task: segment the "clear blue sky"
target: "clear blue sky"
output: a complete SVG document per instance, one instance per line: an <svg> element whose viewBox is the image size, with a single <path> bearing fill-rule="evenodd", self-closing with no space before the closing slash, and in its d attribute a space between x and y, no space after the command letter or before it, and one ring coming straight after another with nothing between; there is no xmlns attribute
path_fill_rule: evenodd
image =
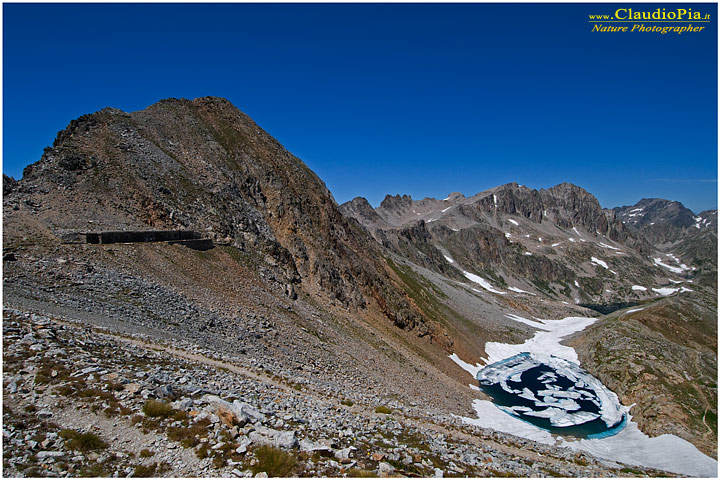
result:
<svg viewBox="0 0 720 480"><path fill-rule="evenodd" d="M442 198L454 190L469 195L512 180L539 189L565 181L576 183L597 196L604 207L633 204L644 196L678 200L695 211L717 207L717 4L681 5L713 16L702 33L592 33L588 14L614 13L617 4L398 5L282 5L4 4L4 112L3 172L18 178L25 166L38 160L43 150L73 118L110 106L133 112L169 96L191 98L209 95L226 97L319 174L340 203L362 195L376 206L388 192ZM640 10L673 9L673 5L623 4Z"/></svg>

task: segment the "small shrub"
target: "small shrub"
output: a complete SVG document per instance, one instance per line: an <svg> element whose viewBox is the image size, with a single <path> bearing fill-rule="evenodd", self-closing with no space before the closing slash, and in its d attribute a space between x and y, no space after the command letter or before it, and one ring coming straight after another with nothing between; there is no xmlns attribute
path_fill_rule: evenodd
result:
<svg viewBox="0 0 720 480"><path fill-rule="evenodd" d="M143 405L142 409L143 413L148 417L167 418L171 416L175 411L169 403L153 400L149 400Z"/></svg>
<svg viewBox="0 0 720 480"><path fill-rule="evenodd" d="M85 452L95 450L105 449L108 445L98 436L92 433L80 433L75 430L69 429L65 429L58 432L59 436L66 440L65 445L70 449Z"/></svg>
<svg viewBox="0 0 720 480"><path fill-rule="evenodd" d="M215 455L212 460L213 467L216 469L220 469L224 467L226 465L226 461L224 457L220 455Z"/></svg>
<svg viewBox="0 0 720 480"><path fill-rule="evenodd" d="M384 414L388 414L392 413L392 409L389 408L385 406L377 406L375 410L376 413Z"/></svg>
<svg viewBox="0 0 720 480"><path fill-rule="evenodd" d="M196 451L196 456L200 459L204 459L208 457L208 453L209 449L207 444L206 443L202 443L198 449Z"/></svg>
<svg viewBox="0 0 720 480"><path fill-rule="evenodd" d="M351 407L355 404L351 400L345 399L341 401L341 404L347 406Z"/></svg>
<svg viewBox="0 0 720 480"><path fill-rule="evenodd" d="M196 446L200 441L195 437L206 437L208 434L208 427L210 423L209 419L205 418L194 423L188 427L170 427L167 432L168 438L172 440L180 443L183 447L188 448Z"/></svg>
<svg viewBox="0 0 720 480"><path fill-rule="evenodd" d="M157 466L158 464L154 463L148 466L140 464L136 466L132 477L138 477L147 478L154 477Z"/></svg>
<svg viewBox="0 0 720 480"><path fill-rule="evenodd" d="M81 477L93 478L106 477L110 475L104 468L102 464L95 463L90 466L82 469L79 473L80 478Z"/></svg>
<svg viewBox="0 0 720 480"><path fill-rule="evenodd" d="M82 398L92 399L96 398L106 400L116 400L112 393L103 391L96 388L87 388L89 389L80 390L77 395Z"/></svg>
<svg viewBox="0 0 720 480"><path fill-rule="evenodd" d="M270 446L261 446L254 451L255 456L258 461L251 468L254 474L261 472L266 472L269 477L288 477L296 464L296 460L294 456L278 448Z"/></svg>
<svg viewBox="0 0 720 480"><path fill-rule="evenodd" d="M60 431L59 430L58 434L60 437L66 440L73 438L77 435L80 434L76 431L71 429L64 429Z"/></svg>
<svg viewBox="0 0 720 480"><path fill-rule="evenodd" d="M154 454L155 453L148 449L144 449L140 451L140 457L143 458L148 458L153 456Z"/></svg>
<svg viewBox="0 0 720 480"><path fill-rule="evenodd" d="M183 410L175 410L172 416L174 420L179 421L187 420L190 416Z"/></svg>
<svg viewBox="0 0 720 480"><path fill-rule="evenodd" d="M62 386L55 388L54 393L58 395L65 396L70 396L74 394L75 390L72 385L62 385Z"/></svg>
<svg viewBox="0 0 720 480"><path fill-rule="evenodd" d="M106 383L105 387L107 390L114 391L121 391L124 389L124 385L122 383L116 382L111 382L113 381Z"/></svg>

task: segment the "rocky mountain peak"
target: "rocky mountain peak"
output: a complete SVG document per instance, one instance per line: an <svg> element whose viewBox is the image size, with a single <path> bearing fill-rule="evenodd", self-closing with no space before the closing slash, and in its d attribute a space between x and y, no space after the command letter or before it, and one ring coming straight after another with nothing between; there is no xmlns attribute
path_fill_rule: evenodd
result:
<svg viewBox="0 0 720 480"><path fill-rule="evenodd" d="M383 220L367 200L363 197L357 197L339 206L339 209L343 215L349 218L354 218L360 222L364 226L369 226L374 224L383 222Z"/></svg>
<svg viewBox="0 0 720 480"><path fill-rule="evenodd" d="M392 211L393 210L400 210L411 206L413 201L410 195L390 195L388 194L381 203L379 207L380 209Z"/></svg>
<svg viewBox="0 0 720 480"><path fill-rule="evenodd" d="M446 201L455 202L462 200L466 198L462 193L458 192L452 192L444 199L442 200Z"/></svg>
<svg viewBox="0 0 720 480"><path fill-rule="evenodd" d="M619 217L626 223L639 227L660 222L678 228L687 228L692 226L696 223L693 212L687 208L680 202L656 198L643 198L639 202L632 206L628 206L618 207L614 209Z"/></svg>
<svg viewBox="0 0 720 480"><path fill-rule="evenodd" d="M109 108L72 120L38 162L28 167L18 189L20 193L5 199L13 205L33 205L17 214L31 214L59 238L67 231L169 229L186 229L206 233L209 237L226 241L243 251L254 250L269 263L266 278L291 292L288 283L324 295L346 307L363 309L375 302L398 326L409 327L422 323L422 317L408 304L403 293L388 277L376 243L365 232L351 227L323 182L302 162L230 102L218 97L162 100L141 111L129 113Z"/></svg>

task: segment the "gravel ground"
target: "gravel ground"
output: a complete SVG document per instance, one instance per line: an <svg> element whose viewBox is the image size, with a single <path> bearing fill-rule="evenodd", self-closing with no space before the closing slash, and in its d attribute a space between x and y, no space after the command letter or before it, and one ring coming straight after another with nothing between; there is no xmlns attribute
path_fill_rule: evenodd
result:
<svg viewBox="0 0 720 480"><path fill-rule="evenodd" d="M420 413L421 409L400 404L377 405L374 395L357 395L354 400L290 382L252 365L241 365L227 357L197 347L185 349L177 345L140 336L129 337L33 313L5 309L3 329L4 351L4 476L250 476L277 475L320 476L400 475L409 476L622 476L640 471L632 469L612 468L583 455L460 424L454 417ZM280 466L263 453L274 448L290 455L289 467ZM378 413L378 407L386 407L390 413Z"/></svg>

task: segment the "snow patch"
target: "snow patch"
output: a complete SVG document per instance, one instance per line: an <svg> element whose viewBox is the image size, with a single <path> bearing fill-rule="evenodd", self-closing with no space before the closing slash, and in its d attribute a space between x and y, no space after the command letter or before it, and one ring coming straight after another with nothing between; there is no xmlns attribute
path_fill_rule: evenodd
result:
<svg viewBox="0 0 720 480"><path fill-rule="evenodd" d="M591 257L591 262L602 267L606 269L609 269L607 263L595 257Z"/></svg>
<svg viewBox="0 0 720 480"><path fill-rule="evenodd" d="M483 367L479 364L473 365L466 362L459 358L459 356L455 353L454 353L448 357L455 362L459 366L466 371L475 378L477 374Z"/></svg>
<svg viewBox="0 0 720 480"><path fill-rule="evenodd" d="M452 264L455 263L453 259L450 257L446 255L444 255L444 257L448 262Z"/></svg>
<svg viewBox="0 0 720 480"><path fill-rule="evenodd" d="M478 284L485 289L493 293L502 294L500 295L504 295L508 292L505 292L494 289L490 283L481 277L466 271L463 271L464 276L473 282Z"/></svg>
<svg viewBox="0 0 720 480"><path fill-rule="evenodd" d="M485 349L488 356L488 365L524 352L542 355L553 355L570 361L579 364L578 356L572 347L559 344L561 339L586 327L595 322L596 318L574 317L568 317L561 320L530 320L514 314L505 314L506 317L540 330L534 337L521 344L505 344L494 342L486 342Z"/></svg>
<svg viewBox="0 0 720 480"><path fill-rule="evenodd" d="M691 476L712 478L717 477L718 465L717 461L703 454L693 445L685 440L670 434L665 434L651 438L641 432L636 423L629 420L624 428L614 436L600 439L583 439L576 441L561 441L559 445L587 452L595 456L613 461L659 469L667 471Z"/></svg>
<svg viewBox="0 0 720 480"><path fill-rule="evenodd" d="M518 293L522 293L526 294L535 295L534 293L528 292L518 288L514 287L508 287L508 290Z"/></svg>
<svg viewBox="0 0 720 480"><path fill-rule="evenodd" d="M662 287L660 288L652 288L652 292L653 291L663 296L667 296L677 292L681 291L681 288ZM683 287L682 291L693 291Z"/></svg>
<svg viewBox="0 0 720 480"><path fill-rule="evenodd" d="M665 268L669 270L674 273L681 274L686 270L690 270L683 264L679 267L675 267L664 263L661 261L662 259L658 257L659 258L654 258L652 259L655 265L658 266Z"/></svg>
<svg viewBox="0 0 720 480"><path fill-rule="evenodd" d="M451 206L449 207L448 207L442 210L441 213L443 213L452 208L452 206Z"/></svg>
<svg viewBox="0 0 720 480"><path fill-rule="evenodd" d="M636 285L634 285L630 288L633 290L638 291L647 291L647 288L642 286Z"/></svg>
<svg viewBox="0 0 720 480"><path fill-rule="evenodd" d="M550 246L552 247L556 247L560 245L561 243L559 242L557 243L555 243Z"/></svg>
<svg viewBox="0 0 720 480"><path fill-rule="evenodd" d="M509 222L517 226L519 225L518 222L512 219L508 219Z"/></svg>
<svg viewBox="0 0 720 480"><path fill-rule="evenodd" d="M627 314L636 312L644 310L645 307L641 308L639 308L627 310L625 313Z"/></svg>

